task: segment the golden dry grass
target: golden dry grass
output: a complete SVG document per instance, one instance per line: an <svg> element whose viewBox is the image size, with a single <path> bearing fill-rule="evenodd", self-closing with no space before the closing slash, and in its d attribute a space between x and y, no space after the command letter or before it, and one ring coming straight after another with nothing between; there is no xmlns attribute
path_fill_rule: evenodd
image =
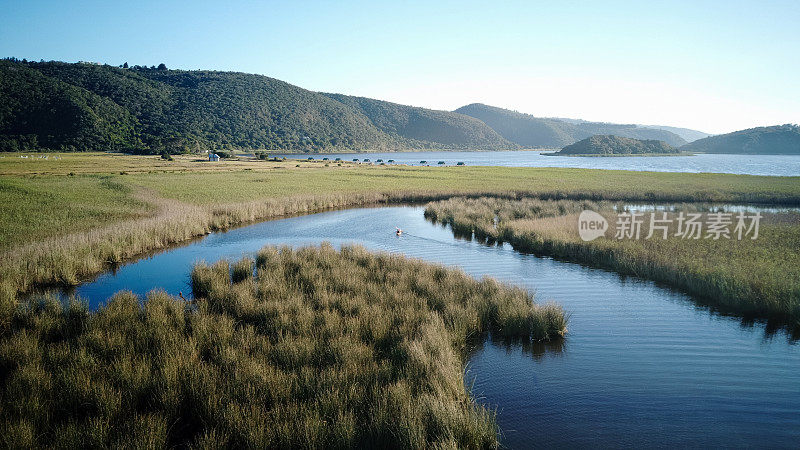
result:
<svg viewBox="0 0 800 450"><path fill-rule="evenodd" d="M144 303L130 293L119 293L95 313L76 303L64 306L54 299L31 300L15 313L0 337L0 443L5 446L78 448L95 447L376 448L497 448L498 434L493 412L475 404L465 389L463 370L466 341L487 332L523 343L560 337L566 327L562 310L552 305L535 305L527 292L488 280L476 281L462 272L390 255L370 253L359 247L346 247L339 251L325 245L297 250L266 248L253 260L197 266L191 275L196 297L193 306L162 293L151 293Z"/></svg>
<svg viewBox="0 0 800 450"><path fill-rule="evenodd" d="M508 241L518 250L553 256L608 269L624 274L667 283L695 295L712 304L732 313L765 317L800 324L800 235L800 213L766 214L761 222L758 239L682 239L675 236L675 223L670 230L667 240L657 235L651 239L646 239L649 221L647 213L641 239L615 239L617 217L610 203L526 200L520 201L492 198L480 199L451 199L430 204L426 209L426 217L452 225L455 232L475 236L480 239ZM605 236L589 242L582 241L578 234L578 212L584 209L599 211L608 219L610 229ZM702 205L684 205L683 208L703 208ZM498 217L497 225L488 217Z"/></svg>

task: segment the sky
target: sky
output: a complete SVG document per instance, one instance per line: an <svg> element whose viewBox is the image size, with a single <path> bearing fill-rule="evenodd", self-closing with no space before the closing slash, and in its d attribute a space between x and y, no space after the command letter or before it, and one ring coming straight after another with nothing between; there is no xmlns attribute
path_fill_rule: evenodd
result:
<svg viewBox="0 0 800 450"><path fill-rule="evenodd" d="M542 117L565 117L608 122L669 125L696 129L715 134L758 126L800 122L800 1L520 1L387 1L186 2L170 1L74 1L0 0L0 57L148 65L166 64L169 68L226 70L262 74L312 90L363 96L423 107L451 110L477 101Z"/></svg>

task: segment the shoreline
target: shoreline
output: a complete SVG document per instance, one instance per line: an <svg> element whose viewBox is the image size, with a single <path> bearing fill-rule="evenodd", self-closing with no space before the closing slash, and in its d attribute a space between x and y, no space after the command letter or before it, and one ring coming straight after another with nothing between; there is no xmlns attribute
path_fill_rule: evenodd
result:
<svg viewBox="0 0 800 450"><path fill-rule="evenodd" d="M541 156L551 156L574 157L655 157L678 156L696 156L696 153L686 153L682 152L676 153L651 153L629 154L559 154L559 152L542 152Z"/></svg>

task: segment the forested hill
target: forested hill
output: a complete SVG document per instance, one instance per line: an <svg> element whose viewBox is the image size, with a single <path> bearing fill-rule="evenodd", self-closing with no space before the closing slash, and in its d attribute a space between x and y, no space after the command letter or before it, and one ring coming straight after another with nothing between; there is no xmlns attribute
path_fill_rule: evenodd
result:
<svg viewBox="0 0 800 450"><path fill-rule="evenodd" d="M549 118L541 118L501 108L476 103L459 108L455 112L471 116L481 120L508 140L527 148L560 148L594 135L613 135L630 138L650 140L659 140L676 147L683 145L687 142L675 133L666 130L635 125L580 121L576 120L571 121Z"/></svg>
<svg viewBox="0 0 800 450"><path fill-rule="evenodd" d="M698 140L684 146L681 150L698 152L713 153L767 154L800 154L800 126L791 124L781 125L748 129L721 135L713 136Z"/></svg>
<svg viewBox="0 0 800 450"><path fill-rule="evenodd" d="M565 147L555 154L558 155L592 155L601 156L634 155L677 154L679 150L662 141L656 140L641 140L611 135L595 135Z"/></svg>
<svg viewBox="0 0 800 450"><path fill-rule="evenodd" d="M366 99L316 93L269 77L234 72L184 71L138 67L127 69L90 63L32 62L0 59L0 150L114 150L155 153L165 150L174 152L236 148L315 152L345 151L384 151L431 148L444 149L479 149L490 150L516 148L480 121L455 113L414 108Z"/></svg>
<svg viewBox="0 0 800 450"><path fill-rule="evenodd" d="M501 136L482 121L466 115L445 111L434 110L403 105L374 99L336 94L324 94L362 113L381 131L391 136L411 141L414 147L430 147L432 143L446 142L453 146L467 149L472 148L473 143L484 142L484 147L489 143L496 143L489 148L498 149L513 149L519 147Z"/></svg>

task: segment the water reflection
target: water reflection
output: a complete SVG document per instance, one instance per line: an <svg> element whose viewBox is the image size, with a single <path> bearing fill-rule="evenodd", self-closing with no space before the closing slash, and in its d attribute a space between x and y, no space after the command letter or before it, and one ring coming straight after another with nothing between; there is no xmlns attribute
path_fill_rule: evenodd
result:
<svg viewBox="0 0 800 450"><path fill-rule="evenodd" d="M790 344L797 344L800 340L800 323L793 319L784 317L766 317L744 313L725 305L721 305L712 298L697 296L662 282L651 282L660 288L687 295L687 297L673 300L679 302L686 303L689 297L694 305L714 316L724 317L739 320L741 329L758 329L763 330L763 339L768 342L778 335L784 336ZM467 242L474 242L489 247L503 247L504 243L502 238L485 234L479 229L461 225L461 226L442 223L430 218L425 218L431 224L451 232L455 239ZM541 254L509 243L512 249L518 253L530 255L540 258L546 258L567 263L574 263L570 259ZM640 278L608 270L597 264L581 263L581 265L604 271L618 278L621 283L631 280L642 281Z"/></svg>
<svg viewBox="0 0 800 450"><path fill-rule="evenodd" d="M476 339L471 340L468 351L468 358L483 351L486 345L491 345L497 348L506 350L508 353L521 350L523 354L530 357L536 361L540 361L546 357L557 357L562 355L566 350L568 338L559 338L548 341L524 341L490 334Z"/></svg>

